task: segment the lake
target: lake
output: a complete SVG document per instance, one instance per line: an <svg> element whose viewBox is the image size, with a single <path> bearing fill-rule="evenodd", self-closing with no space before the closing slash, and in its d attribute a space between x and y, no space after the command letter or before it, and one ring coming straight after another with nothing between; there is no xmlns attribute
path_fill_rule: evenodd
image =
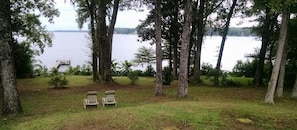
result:
<svg viewBox="0 0 297 130"><path fill-rule="evenodd" d="M87 32L53 32L54 36L53 41L53 47L45 47L45 51L42 55L34 57L37 60L41 60L43 65L49 68L55 67L57 60L71 60L71 65L73 66L87 64L88 61L91 61L90 53L91 53L89 46L90 46L90 39ZM253 37L228 37L226 41L222 61L222 70L227 70L231 71L236 63L237 60L246 60L245 55L248 54L254 53L256 48L260 48L262 42ZM137 41L138 38L136 34L131 34L127 35L123 34L115 34L113 41L113 47L112 58L119 62L126 60L130 61L134 59L134 55L141 46L152 47L155 49L155 46L151 46L147 41L142 43ZM219 47L222 38L218 36L206 36L202 48L202 53L201 57L202 63L207 63L211 64L215 67L217 60L217 56L219 51ZM141 66L135 67L132 69L143 69ZM165 61L164 64L168 64Z"/></svg>

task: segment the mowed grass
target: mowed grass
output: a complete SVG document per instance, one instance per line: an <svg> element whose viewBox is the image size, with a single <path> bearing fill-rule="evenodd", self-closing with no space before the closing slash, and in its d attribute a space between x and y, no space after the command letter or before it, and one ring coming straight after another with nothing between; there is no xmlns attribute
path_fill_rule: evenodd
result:
<svg viewBox="0 0 297 130"><path fill-rule="evenodd" d="M150 130L170 130L183 129L187 130L230 129L279 129L292 130L297 128L297 100L286 97L280 99L276 99L276 104L272 105L263 104L263 99L265 95L265 88L240 87L225 87L201 86L189 85L189 96L181 100L176 97L178 81L174 81L170 86L164 86L164 95L159 97L154 96L154 89L155 79L148 77L141 77L137 80L136 85L130 85L130 80L126 77L113 77L115 84L106 85L94 84L90 76L68 76L69 84L66 89L53 89L47 84L48 78L44 78L24 79L18 80L18 87L21 101L24 112L23 114L12 116L1 116L0 125L0 130L30 130L34 129L43 130L69 130L92 129L108 130L112 129L129 130L137 130L141 129ZM116 90L116 98L118 102L117 106L99 107L90 107L83 109L82 101L86 96L87 90L94 90L98 91L98 101L104 96L104 91L111 89ZM240 122L239 119L251 120L253 122ZM245 81L243 77L239 79ZM287 91L285 95L289 95Z"/></svg>

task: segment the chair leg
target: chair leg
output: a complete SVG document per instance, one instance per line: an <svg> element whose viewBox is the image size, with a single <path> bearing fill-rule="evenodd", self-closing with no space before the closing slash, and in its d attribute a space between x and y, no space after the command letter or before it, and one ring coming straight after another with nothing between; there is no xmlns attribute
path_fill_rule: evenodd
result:
<svg viewBox="0 0 297 130"><path fill-rule="evenodd" d="M105 106L105 98L102 98L102 104L104 108Z"/></svg>
<svg viewBox="0 0 297 130"><path fill-rule="evenodd" d="M85 110L86 108L85 99L84 101L83 99L83 106Z"/></svg>

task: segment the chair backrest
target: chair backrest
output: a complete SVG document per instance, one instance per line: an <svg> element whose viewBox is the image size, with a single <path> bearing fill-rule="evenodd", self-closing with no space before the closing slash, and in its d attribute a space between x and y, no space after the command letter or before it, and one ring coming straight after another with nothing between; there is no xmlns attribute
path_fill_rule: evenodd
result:
<svg viewBox="0 0 297 130"><path fill-rule="evenodd" d="M89 103L96 103L97 101L97 91L88 91L87 94L87 98Z"/></svg>
<svg viewBox="0 0 297 130"><path fill-rule="evenodd" d="M88 95L87 98L88 98L88 102L91 103L96 103L97 101L97 95Z"/></svg>
<svg viewBox="0 0 297 130"><path fill-rule="evenodd" d="M114 95L115 94L115 90L108 90L110 91L105 91L105 95L112 95L113 94Z"/></svg>
<svg viewBox="0 0 297 130"><path fill-rule="evenodd" d="M105 91L105 97L107 102L114 102L115 100L115 91L113 90L109 90L111 91Z"/></svg>
<svg viewBox="0 0 297 130"><path fill-rule="evenodd" d="M114 95L106 95L106 101L109 102L114 102L115 100L115 99Z"/></svg>

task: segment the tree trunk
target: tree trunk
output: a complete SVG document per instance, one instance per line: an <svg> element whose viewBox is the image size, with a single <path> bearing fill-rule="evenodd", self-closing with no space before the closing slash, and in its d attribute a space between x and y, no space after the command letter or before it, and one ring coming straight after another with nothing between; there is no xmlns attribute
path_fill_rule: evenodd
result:
<svg viewBox="0 0 297 130"><path fill-rule="evenodd" d="M119 0L114 0L113 10L111 19L108 30L107 34L106 43L104 49L105 49L104 52L105 59L104 64L104 68L103 72L104 72L103 82L110 82L112 81L111 72L112 55L112 42L114 32L114 28L116 21L119 5Z"/></svg>
<svg viewBox="0 0 297 130"><path fill-rule="evenodd" d="M106 18L107 2L103 0L104 1L99 1L98 7L99 5L98 16L98 24L97 28L98 34L99 49L99 53L100 60L99 64L100 68L100 78L102 83L107 83L111 81L112 81L111 74L111 42L107 32L106 22Z"/></svg>
<svg viewBox="0 0 297 130"><path fill-rule="evenodd" d="M269 54L268 58L269 60L268 75L267 79L270 79L272 73L273 67L273 52L275 45L276 44L271 44L269 48Z"/></svg>
<svg viewBox="0 0 297 130"><path fill-rule="evenodd" d="M169 58L168 62L169 68L171 75L169 76L172 76L173 64L172 62L173 58L172 59L173 55L172 57L173 53L172 55L172 47L173 49L172 45L173 47L172 43L174 43L171 37L169 44Z"/></svg>
<svg viewBox="0 0 297 130"><path fill-rule="evenodd" d="M174 6L174 10L173 8L172 13L173 14L171 18L172 20L170 28L169 26L170 37L172 37L168 40L170 40L169 44L169 66L171 74L172 75L170 75L172 79L177 79L177 66L178 62L177 56L178 54L177 49L179 41L179 29L178 22L179 24L178 18L179 12L179 8L178 6ZM175 1L172 1L174 5L178 5L179 3L179 1L177 0L173 0Z"/></svg>
<svg viewBox="0 0 297 130"><path fill-rule="evenodd" d="M216 67L215 69L218 71L220 71L221 65L221 61L223 54L224 47L228 32L231 19L232 16L237 2L237 0L233 0L233 2L230 9L228 14L226 23L225 27L223 31L223 35L222 39L219 53ZM220 84L218 83L218 79L219 75L216 75L215 78L215 85L216 85Z"/></svg>
<svg viewBox="0 0 297 130"><path fill-rule="evenodd" d="M19 98L16 82L16 77L14 63L11 44L12 45L11 15L10 6L10 1L8 0L3 0L0 5L0 36L0 67L1 85L3 89L3 97L2 114L5 115L13 114L17 114L22 112L22 110Z"/></svg>
<svg viewBox="0 0 297 130"><path fill-rule="evenodd" d="M289 13L288 9L284 8L284 10L282 14L282 19L280 31L279 37L279 41L278 48L275 61L272 72L270 80L268 84L268 86L266 94L264 101L265 103L274 104L274 95L276 86L278 79L281 63L282 58L283 56L284 48L286 40L287 34L287 29L289 18Z"/></svg>
<svg viewBox="0 0 297 130"><path fill-rule="evenodd" d="M173 43L173 73L172 77L173 79L177 79L178 77L177 71L178 67L178 60L179 62L178 58L179 54L178 51L180 35L179 34L179 26L176 25L176 23L178 23L179 8L177 7L175 10L174 23L175 23L174 25L176 26L173 26L174 30L172 31L174 32L173 35L173 40L174 38Z"/></svg>
<svg viewBox="0 0 297 130"><path fill-rule="evenodd" d="M155 0L155 30L156 48L156 78L155 91L155 95L158 96L163 95L163 89L162 91L163 86L162 71L162 55L161 38L161 9L160 4L161 4L160 0Z"/></svg>
<svg viewBox="0 0 297 130"><path fill-rule="evenodd" d="M97 51L98 53L97 48L98 48L96 44L97 44L96 39L95 22L95 11L94 0L92 0L90 3L89 0L86 0L86 3L89 10L91 20L90 21L91 31L92 47L92 65L93 77L93 81L96 82L99 80L98 71L98 60Z"/></svg>
<svg viewBox="0 0 297 130"><path fill-rule="evenodd" d="M179 72L178 91L178 97L181 98L186 97L188 94L188 73L187 75L188 69L188 58L189 50L190 32L191 22L192 2L191 0L187 0L185 1L184 14L184 22L182 35L181 44L181 48L180 63Z"/></svg>
<svg viewBox="0 0 297 130"><path fill-rule="evenodd" d="M195 51L196 53L195 47L196 45L195 44L197 40L197 27L198 19L196 15L198 14L198 1L194 1L193 3L192 10L192 15L191 26L192 24L191 29L189 47L189 51L188 60L189 58L188 65L188 77L190 76L190 72L191 70L190 66L191 64L193 65L195 64ZM194 55L191 54L193 53ZM190 60L193 59L194 59L194 60ZM193 55L194 57L192 57Z"/></svg>
<svg viewBox="0 0 297 130"><path fill-rule="evenodd" d="M270 41L270 18L270 8L266 7L265 11L266 15L264 23L264 28L261 34L262 38L262 43L260 51L259 60L259 64L258 62L257 68L255 73L253 82L254 86L258 86L263 85L263 71L265 58L266 54L266 50L268 45Z"/></svg>
<svg viewBox="0 0 297 130"><path fill-rule="evenodd" d="M297 98L297 74L296 72L296 76L294 85L292 90L292 94L291 97L293 98Z"/></svg>
<svg viewBox="0 0 297 130"><path fill-rule="evenodd" d="M265 10L266 10L266 17L264 23L264 29L261 34L262 39L262 43L260 51L259 59L259 63L257 64L257 68L255 73L253 81L253 85L256 87L258 86L262 86L263 84L263 78L265 62L266 55L267 49L268 46L269 48L269 45L274 43L275 42L271 40L271 36L272 32L274 32L276 24L277 24L277 19L279 14L274 13L276 14L271 15L271 9L267 7ZM271 55L272 53L270 52L269 58L270 60L271 59ZM273 50L273 46L272 44L270 50ZM266 77L266 78L270 79L267 77ZM270 72L269 74L271 74Z"/></svg>
<svg viewBox="0 0 297 130"><path fill-rule="evenodd" d="M101 82L103 81L104 73L104 55L103 50L104 52L104 45L106 42L106 33L107 33L105 20L106 14L106 6L104 2L105 1L99 1L98 4L99 8L97 17L96 22L97 20L97 30L96 28L97 34L97 42L98 47L99 67L99 74Z"/></svg>
<svg viewBox="0 0 297 130"><path fill-rule="evenodd" d="M205 0L200 0L199 7L197 29L197 35L196 48L195 57L194 70L194 74L193 79L195 84L199 84L200 82L200 78L201 72L200 67L201 69L201 50L203 39L205 27L204 22L205 15L204 17L205 11Z"/></svg>
<svg viewBox="0 0 297 130"><path fill-rule="evenodd" d="M178 63L178 55L179 55L178 51L178 47L179 41L177 40L178 38L177 37L173 39L175 39L175 41L173 47L173 79L177 79L178 75L177 73Z"/></svg>
<svg viewBox="0 0 297 130"><path fill-rule="evenodd" d="M284 84L285 74L286 66L287 56L288 40L287 41L288 37L287 35L286 39L286 43L285 41L283 56L281 62L280 70L278 79L277 86L276 96L279 97L283 97L283 92Z"/></svg>

